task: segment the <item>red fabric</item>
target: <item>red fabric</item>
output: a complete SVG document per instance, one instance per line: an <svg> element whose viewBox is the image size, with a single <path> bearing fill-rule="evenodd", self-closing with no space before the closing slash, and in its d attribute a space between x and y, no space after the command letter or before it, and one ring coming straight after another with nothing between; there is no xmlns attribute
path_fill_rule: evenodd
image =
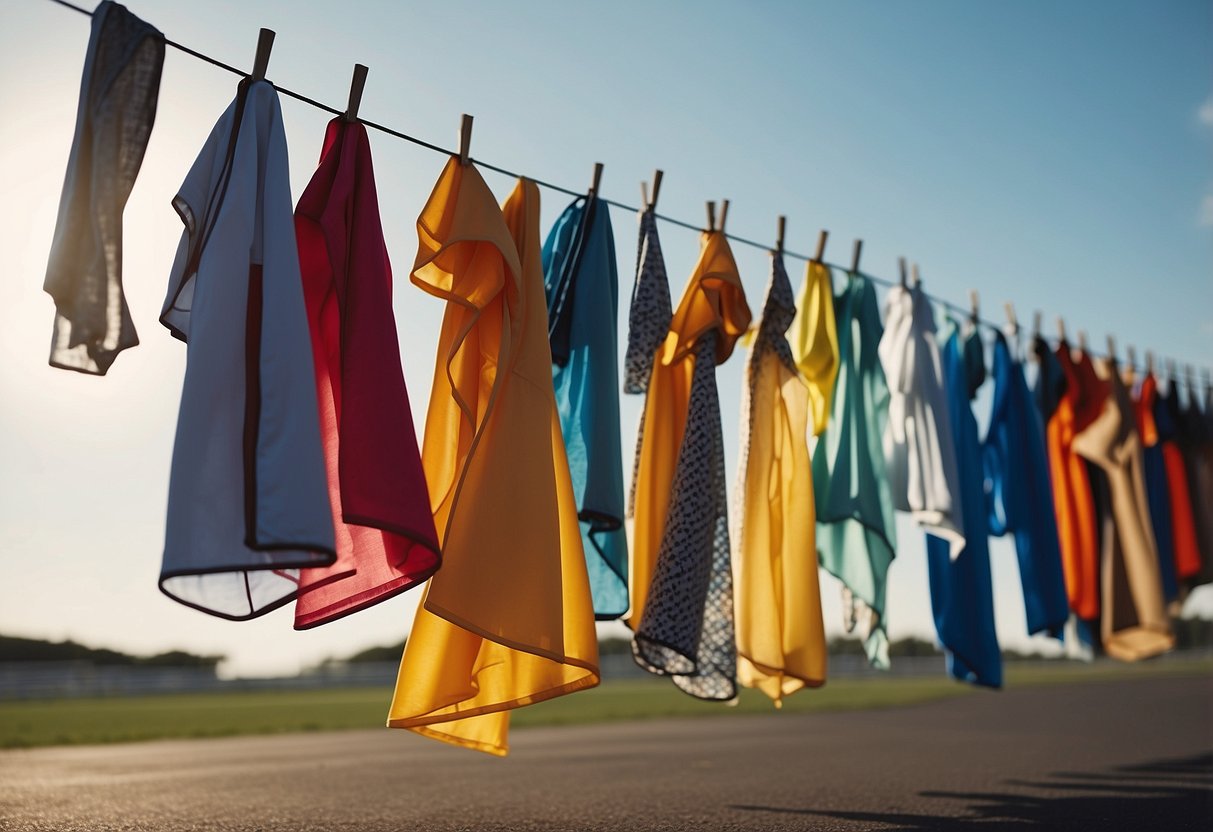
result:
<svg viewBox="0 0 1213 832"><path fill-rule="evenodd" d="M300 199L295 216L301 270L312 341L324 449L339 557L333 567L301 570L295 624L297 630L316 626L375 604L425 581L440 565L439 547L401 364L392 304L392 276L381 224L366 128L337 117L329 123L318 169Z"/></svg>

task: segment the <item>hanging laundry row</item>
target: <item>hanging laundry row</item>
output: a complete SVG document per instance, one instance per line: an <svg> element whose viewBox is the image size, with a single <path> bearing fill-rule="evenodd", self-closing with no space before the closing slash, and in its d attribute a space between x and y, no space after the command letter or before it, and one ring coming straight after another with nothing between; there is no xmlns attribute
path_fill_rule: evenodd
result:
<svg viewBox="0 0 1213 832"><path fill-rule="evenodd" d="M469 156L471 117L417 221L418 247L410 282L446 303L422 442L415 435L392 309L393 276L384 239L367 130L357 119L358 83L347 112L329 122L316 171L293 209L278 91L264 79L272 32L171 202L184 225L160 321L188 346L173 459L160 589L179 603L241 621L293 602L295 628L316 627L424 584L390 708L387 724L492 754L507 754L510 710L599 684L595 620L622 619L632 631L635 662L699 699L732 701L739 683L781 700L828 677L819 565L842 582L847 630L858 632L873 666L888 667L888 571L897 551L895 512L908 513L925 535L932 616L953 678L995 688L1002 684L988 537L1014 536L1028 631L1061 638L1068 628L1120 660L1148 658L1172 647L1168 608L1213 574L1213 452L1213 388L1182 403L1174 372L1164 397L1153 374L1123 377L1116 363L1033 336L1036 390L1029 389L1016 326L992 339L993 404L986 436L980 435L972 401L988 375L975 302L969 322L946 315L942 333L919 279L891 287L883 303L855 257L837 292L821 239L796 295L786 270L782 217L760 316L755 323L725 229L729 202L710 204L697 262L675 307L657 229L658 174L642 208L621 380L617 336L619 278L608 204L598 196L599 165L589 192L568 205L541 245L537 184L522 177L500 206ZM108 0L95 11L76 130L46 284L57 304L51 363L100 375L135 337L121 289L121 211L151 130L164 43L157 31ZM729 503L717 368L746 345L737 477ZM645 397L626 501L619 390Z"/></svg>

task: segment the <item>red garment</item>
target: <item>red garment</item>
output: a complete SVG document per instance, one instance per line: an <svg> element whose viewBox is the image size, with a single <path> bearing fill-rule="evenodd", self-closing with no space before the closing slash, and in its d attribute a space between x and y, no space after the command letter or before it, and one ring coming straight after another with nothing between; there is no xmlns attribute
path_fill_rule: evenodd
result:
<svg viewBox="0 0 1213 832"><path fill-rule="evenodd" d="M1089 358L1085 353L1075 362L1068 344L1061 342L1056 353L1066 380L1065 392L1047 426L1047 442L1065 581L1070 607L1078 617L1089 620L1098 617L1100 601L1099 541L1096 524L1096 515L1086 462L1071 449L1074 437L1088 427L1101 412L1108 394L1106 384L1099 379Z"/></svg>
<svg viewBox="0 0 1213 832"><path fill-rule="evenodd" d="M1177 578L1181 581L1194 577L1201 572L1201 559L1192 510L1192 504L1183 457L1173 438L1175 427L1170 426L1166 435L1158 427L1155 410L1166 405L1159 401L1156 377L1149 372L1143 380L1137 405L1139 430L1145 447L1161 443L1170 503L1173 551Z"/></svg>
<svg viewBox="0 0 1213 832"><path fill-rule="evenodd" d="M440 552L401 364L392 304L392 276L380 219L368 138L364 126L337 117L329 123L318 169L301 197L294 217L312 342L322 434L337 543L337 561L332 567L301 570L295 629L311 628L373 605L428 579L440 565Z"/></svg>

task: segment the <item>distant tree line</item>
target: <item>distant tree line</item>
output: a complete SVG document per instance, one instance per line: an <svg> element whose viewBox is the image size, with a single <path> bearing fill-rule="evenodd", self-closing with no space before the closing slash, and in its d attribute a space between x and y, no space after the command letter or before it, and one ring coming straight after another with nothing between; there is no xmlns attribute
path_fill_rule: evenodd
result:
<svg viewBox="0 0 1213 832"><path fill-rule="evenodd" d="M149 656L138 656L104 648L90 648L69 640L58 642L24 638L0 636L0 662L85 661L98 665L213 668L226 657L219 655L202 655L176 650ZM1185 618L1171 621L1176 637L1176 650L1213 646L1213 619ZM367 648L342 659L331 659L324 662L370 663L399 661L405 644L403 640L394 644ZM890 657L936 656L941 652L934 642L910 637L891 641L889 647ZM830 655L864 655L863 643L860 639L838 636L829 640L828 648ZM603 655L631 655L631 641L624 638L610 637L599 641L599 652ZM1039 658L1037 654L1004 649L1003 658L1009 660Z"/></svg>
<svg viewBox="0 0 1213 832"><path fill-rule="evenodd" d="M138 656L104 648L90 648L72 641L53 642L36 639L0 636L0 663L23 662L56 662L83 661L102 666L189 667L213 668L226 657L219 655L200 655L178 650L170 651L150 656Z"/></svg>

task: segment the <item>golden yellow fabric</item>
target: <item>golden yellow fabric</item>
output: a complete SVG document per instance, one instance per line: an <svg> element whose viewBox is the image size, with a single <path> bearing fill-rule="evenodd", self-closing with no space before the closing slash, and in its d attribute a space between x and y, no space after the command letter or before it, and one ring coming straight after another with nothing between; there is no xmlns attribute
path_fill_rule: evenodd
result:
<svg viewBox="0 0 1213 832"><path fill-rule="evenodd" d="M635 519L631 571L631 605L626 624L634 631L639 628L664 532L670 494L686 424L694 365L693 349L699 337L716 328L716 364L721 364L729 357L738 338L746 331L751 319L740 278L729 244L721 231L712 231L701 235L701 252L654 365L645 404L644 435L637 466L634 512Z"/></svg>
<svg viewBox="0 0 1213 832"><path fill-rule="evenodd" d="M509 710L599 684L594 616L573 492L554 398L539 242L539 194L533 182L520 180L504 206L504 214L477 170L450 159L418 221L419 249L411 280L423 290L447 300L422 450L433 510L443 545L443 566L428 585L404 652L387 724L499 756L508 753Z"/></svg>
<svg viewBox="0 0 1213 832"><path fill-rule="evenodd" d="M829 267L811 260L807 265L805 278L797 297L797 313L788 333L788 339L797 365L808 386L813 436L820 436L825 429L830 411L839 362L839 349L834 310L834 298Z"/></svg>
<svg viewBox="0 0 1213 832"><path fill-rule="evenodd" d="M735 495L733 560L738 682L759 689L781 707L782 698L806 686L817 687L825 683L827 659L816 555L814 498L807 435L809 389L796 372L784 331L795 312L791 287L780 256L774 254L771 283L747 368L742 405L740 470Z"/></svg>

